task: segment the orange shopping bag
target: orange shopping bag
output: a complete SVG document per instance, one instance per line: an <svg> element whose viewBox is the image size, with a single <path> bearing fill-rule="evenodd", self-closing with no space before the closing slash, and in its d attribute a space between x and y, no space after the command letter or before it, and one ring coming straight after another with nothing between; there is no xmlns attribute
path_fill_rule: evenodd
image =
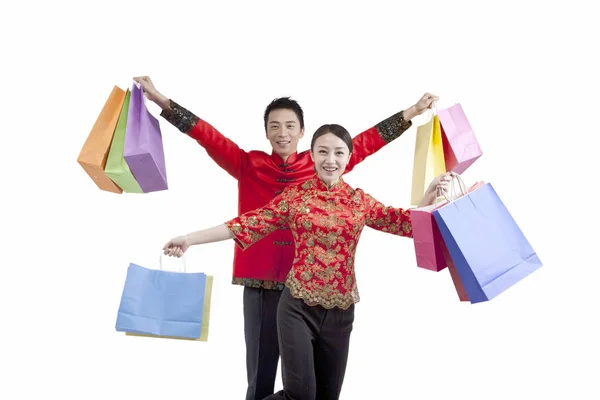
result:
<svg viewBox="0 0 600 400"><path fill-rule="evenodd" d="M101 190L120 194L123 190L114 183L104 171L113 136L119 117L126 93L118 87L114 86L82 148L77 160L78 162Z"/></svg>

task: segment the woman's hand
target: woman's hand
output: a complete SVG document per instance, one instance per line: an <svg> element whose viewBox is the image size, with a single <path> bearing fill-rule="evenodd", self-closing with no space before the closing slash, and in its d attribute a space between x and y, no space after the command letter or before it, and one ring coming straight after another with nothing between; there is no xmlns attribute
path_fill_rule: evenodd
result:
<svg viewBox="0 0 600 400"><path fill-rule="evenodd" d="M189 247L189 245L186 236L179 236L172 239L165 244L163 248L163 251L165 255L173 257L182 257Z"/></svg>
<svg viewBox="0 0 600 400"><path fill-rule="evenodd" d="M426 191L422 200L419 205L419 207L429 206L435 203L439 195L448 195L450 190L450 185L453 179L459 175L454 172L450 171L440 175L433 180L430 184Z"/></svg>

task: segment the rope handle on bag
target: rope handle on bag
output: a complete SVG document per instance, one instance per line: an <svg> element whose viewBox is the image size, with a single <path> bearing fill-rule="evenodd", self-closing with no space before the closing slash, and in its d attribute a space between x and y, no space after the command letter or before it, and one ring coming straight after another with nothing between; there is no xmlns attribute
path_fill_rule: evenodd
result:
<svg viewBox="0 0 600 400"><path fill-rule="evenodd" d="M186 261L186 253L185 252L182 258L181 256L182 261L183 269L184 274L187 270ZM162 265L162 261L164 253L163 254L162 250L159 256L159 270L163 271Z"/></svg>
<svg viewBox="0 0 600 400"><path fill-rule="evenodd" d="M464 181L458 173L451 181L452 198L448 197L448 194L438 189L438 196L443 195L447 202L450 203L455 200L467 194L468 192L465 185ZM455 181L457 181L461 192L458 196L455 189Z"/></svg>

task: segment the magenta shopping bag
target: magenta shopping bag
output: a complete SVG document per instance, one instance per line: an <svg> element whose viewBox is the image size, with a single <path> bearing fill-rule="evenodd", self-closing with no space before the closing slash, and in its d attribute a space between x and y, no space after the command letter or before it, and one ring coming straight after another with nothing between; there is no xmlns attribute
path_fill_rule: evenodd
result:
<svg viewBox="0 0 600 400"><path fill-rule="evenodd" d="M482 151L469 122L460 104L457 104L446 109L438 111L438 116L442 130L442 140L446 165L446 171L453 171L461 175L467 169L482 155Z"/></svg>
<svg viewBox="0 0 600 400"><path fill-rule="evenodd" d="M144 100L143 89L134 83L132 87L128 112L124 145L124 158L130 170L144 193L168 189L164 152L161 132L159 122L147 109Z"/></svg>
<svg viewBox="0 0 600 400"><path fill-rule="evenodd" d="M438 272L449 266L448 259L445 255L447 251L443 242L443 238L433 215L434 211L448 204L448 200L453 201L449 197L447 200L428 206L410 210L416 261L418 267ZM477 182L467 190L465 192L463 180L459 177L458 181L462 184L460 193L454 191L453 199L457 199L468 192L469 193L485 184L481 181Z"/></svg>
<svg viewBox="0 0 600 400"><path fill-rule="evenodd" d="M410 210L414 246L417 266L426 269L438 272L444 269L447 265L444 258L443 247L443 239L433 216L432 211L447 203L446 202Z"/></svg>

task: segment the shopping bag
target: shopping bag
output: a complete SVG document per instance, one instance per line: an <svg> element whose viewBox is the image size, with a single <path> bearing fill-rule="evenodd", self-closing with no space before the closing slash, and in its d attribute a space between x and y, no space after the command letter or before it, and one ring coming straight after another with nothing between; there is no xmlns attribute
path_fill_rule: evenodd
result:
<svg viewBox="0 0 600 400"><path fill-rule="evenodd" d="M415 251L416 263L418 267L438 272L446 268L448 263L444 256L443 247L443 239L433 216L433 211L458 198L468 192L473 190L483 183L479 182L466 191L464 187L464 183L459 175L457 179L453 179L451 183L451 193L445 196L438 196L438 200L435 204L410 210L413 236L413 243ZM445 202L442 197L446 198Z"/></svg>
<svg viewBox="0 0 600 400"><path fill-rule="evenodd" d="M438 110L438 115L441 128L446 171L453 171L461 175L467 169L482 155L482 151L469 122L460 104L456 104L446 109Z"/></svg>
<svg viewBox="0 0 600 400"><path fill-rule="evenodd" d="M468 302L469 298L463 285L457 270L451 258L448 249L443 240L440 243L441 252L442 252L445 263L449 271L452 282L455 288L457 294L461 302Z"/></svg>
<svg viewBox="0 0 600 400"><path fill-rule="evenodd" d="M196 339L176 337L170 336L163 336L147 334L140 334L136 333L126 332L126 336L134 336L156 338L161 338L181 340L200 341L204 342L208 341L210 314L212 291L213 276L207 274L204 298L202 316L202 321L201 332L200 337Z"/></svg>
<svg viewBox="0 0 600 400"><path fill-rule="evenodd" d="M139 185L135 179L123 157L126 126L131 93L128 88L126 93L114 134L104 171L109 178L125 192L132 193L143 193Z"/></svg>
<svg viewBox="0 0 600 400"><path fill-rule="evenodd" d="M440 123L437 115L433 115L431 119L426 124L422 125L417 128L414 156L411 201L411 205L418 205L422 199L427 188L433 179L446 171Z"/></svg>
<svg viewBox="0 0 600 400"><path fill-rule="evenodd" d="M123 190L116 184L115 184L105 172L105 167L113 136L119 117L120 112L125 98L125 91L116 86L114 86L89 134L81 150L77 160L84 170L101 190L120 194Z"/></svg>
<svg viewBox="0 0 600 400"><path fill-rule="evenodd" d="M462 284L471 303L478 303L493 299L528 276L542 266L540 259L503 203L490 183L486 183L475 190L433 211L434 216Z"/></svg>
<svg viewBox="0 0 600 400"><path fill-rule="evenodd" d="M443 240L432 213L437 208L442 206L445 202L423 207L410 210L412 230L413 234L413 242L415 251L416 263L418 267L438 272L442 270L447 266L442 249L443 244Z"/></svg>
<svg viewBox="0 0 600 400"><path fill-rule="evenodd" d="M132 87L126 127L124 146L124 158L133 175L144 193L159 191L168 189L163 142L159 122L147 109L145 103L143 89L134 83Z"/></svg>
<svg viewBox="0 0 600 400"><path fill-rule="evenodd" d="M461 302L468 302L469 300L468 296L458 274L458 272L451 258L446 245L442 240L440 245L443 253L445 262L448 269L454 286L457 294ZM468 191L469 193L480 187L486 183L480 181L472 185Z"/></svg>
<svg viewBox="0 0 600 400"><path fill-rule="evenodd" d="M191 339L199 339L201 335L206 279L206 275L202 273L191 273L185 272L185 263L183 272L167 271L161 269L150 269L131 263L128 268L126 279L117 315L116 330L122 332L186 338Z"/></svg>

